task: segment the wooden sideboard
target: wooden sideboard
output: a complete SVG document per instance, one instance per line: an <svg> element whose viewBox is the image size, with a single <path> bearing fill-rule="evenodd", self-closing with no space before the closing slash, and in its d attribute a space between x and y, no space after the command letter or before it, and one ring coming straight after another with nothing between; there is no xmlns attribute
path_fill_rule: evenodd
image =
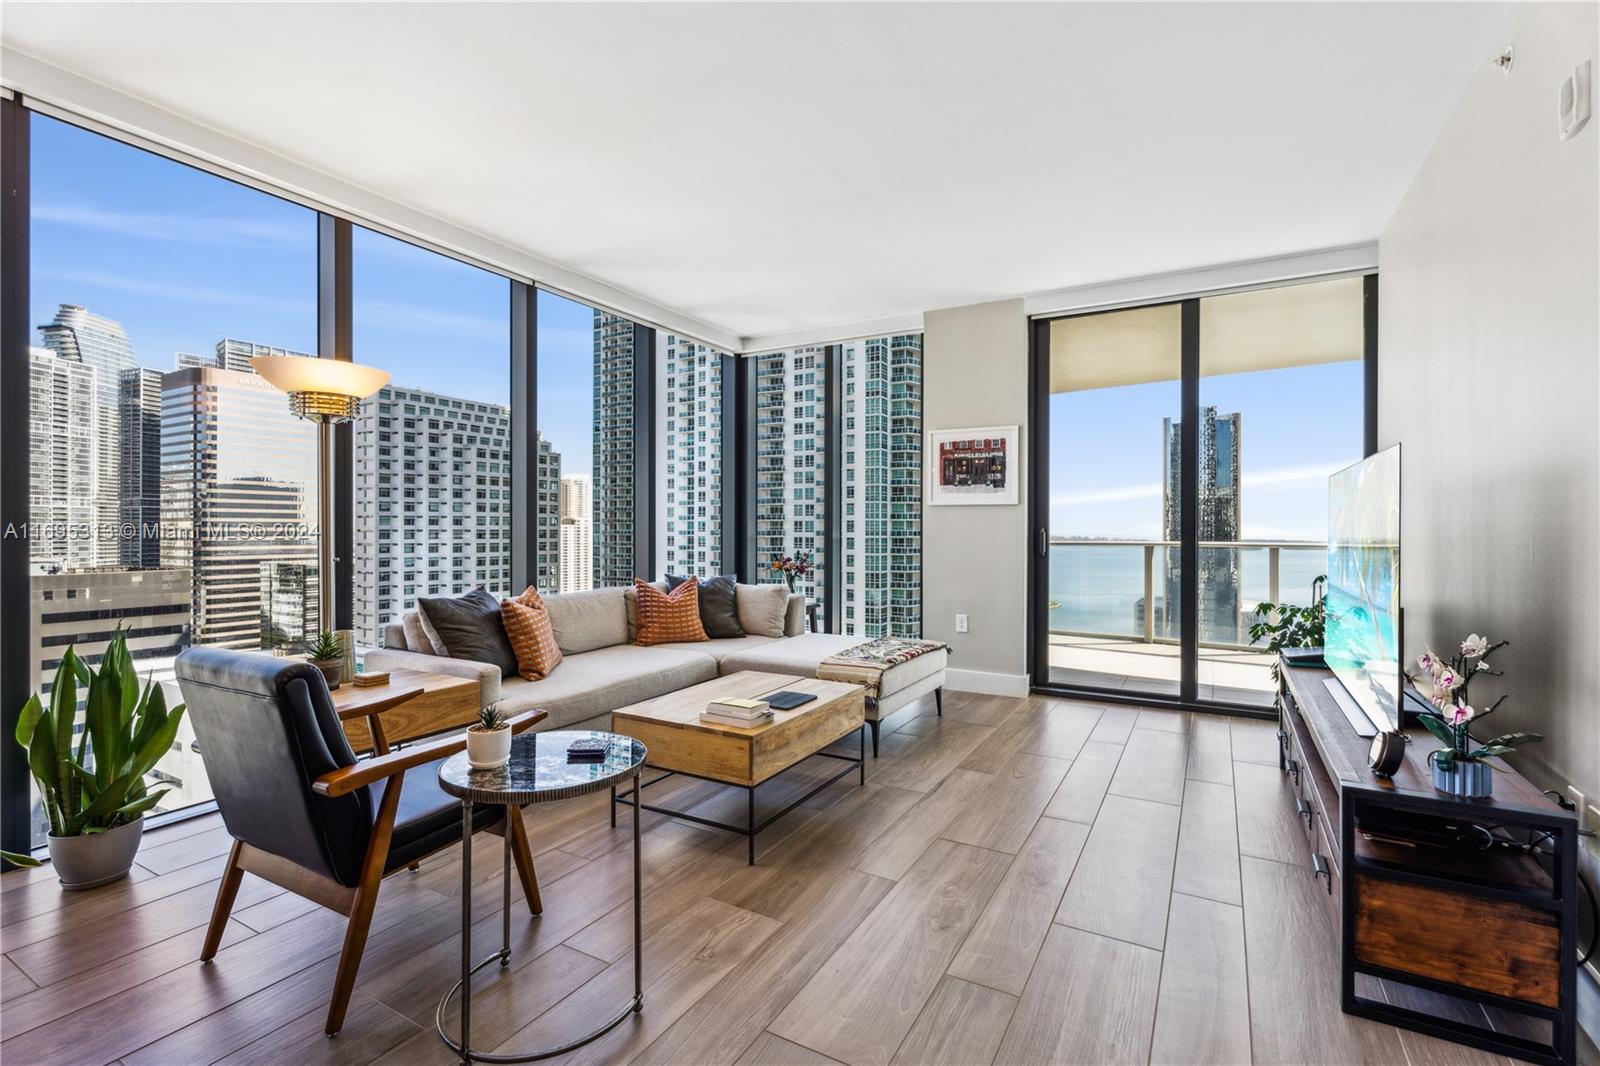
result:
<svg viewBox="0 0 1600 1066"><path fill-rule="evenodd" d="M1296 806L1307 832L1310 874L1323 882L1341 939L1342 1007L1351 1013L1528 1061L1569 1066L1576 1061L1576 906L1577 818L1497 759L1493 799L1463 800L1433 790L1426 755L1440 744L1422 728L1410 729L1405 762L1390 781L1374 775L1366 762L1370 740L1356 734L1323 683L1333 675L1325 669L1283 666L1280 690L1280 768L1293 779ZM1373 980L1421 992L1373 998ZM1516 846L1537 842L1540 855Z"/></svg>

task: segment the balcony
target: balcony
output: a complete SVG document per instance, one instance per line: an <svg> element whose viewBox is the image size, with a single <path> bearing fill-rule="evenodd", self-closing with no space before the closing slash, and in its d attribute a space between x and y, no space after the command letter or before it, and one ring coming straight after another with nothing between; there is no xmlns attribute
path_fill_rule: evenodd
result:
<svg viewBox="0 0 1600 1066"><path fill-rule="evenodd" d="M1050 682L1170 697L1178 695L1180 671L1179 621L1175 609L1169 619L1166 604L1177 599L1179 544L1174 541L1053 539L1049 546L1048 634ZM1310 603L1312 581L1325 572L1326 544L1300 541L1202 542L1200 546L1201 596L1198 677L1200 699L1258 706L1271 705L1274 690L1269 671L1272 657L1249 642L1248 629L1259 601Z"/></svg>

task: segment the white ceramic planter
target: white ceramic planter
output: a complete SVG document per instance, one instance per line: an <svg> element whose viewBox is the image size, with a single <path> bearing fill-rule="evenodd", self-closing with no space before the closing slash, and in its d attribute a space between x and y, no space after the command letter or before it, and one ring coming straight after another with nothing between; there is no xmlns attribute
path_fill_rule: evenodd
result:
<svg viewBox="0 0 1600 1066"><path fill-rule="evenodd" d="M486 731L473 727L466 732L468 758L471 766L478 769L492 769L505 765L509 759L513 731L507 723L491 731Z"/></svg>
<svg viewBox="0 0 1600 1066"><path fill-rule="evenodd" d="M66 837L48 836L47 841L52 862L63 888L70 890L88 889L120 879L128 873L141 842L144 816L103 833Z"/></svg>

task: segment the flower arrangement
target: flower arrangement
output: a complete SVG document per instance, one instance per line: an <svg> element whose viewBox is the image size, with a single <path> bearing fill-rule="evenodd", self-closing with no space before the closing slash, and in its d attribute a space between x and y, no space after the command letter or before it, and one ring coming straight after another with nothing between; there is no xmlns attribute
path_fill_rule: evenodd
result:
<svg viewBox="0 0 1600 1066"><path fill-rule="evenodd" d="M773 561L771 565L771 569L780 573L791 592L795 591L797 579L811 573L810 556L806 553L800 553L793 556L784 556Z"/></svg>
<svg viewBox="0 0 1600 1066"><path fill-rule="evenodd" d="M1459 652L1447 661L1429 650L1419 657L1418 666L1431 682L1430 701L1435 709L1419 716L1424 727L1448 747L1430 752L1429 759L1438 771L1449 774L1463 764L1481 763L1492 757L1506 754L1521 745L1542 740L1542 734L1527 732L1507 733L1474 746L1468 730L1470 723L1495 711L1506 700L1504 694L1486 709L1476 711L1469 701L1469 685L1479 675L1502 676L1502 672L1491 668L1488 659L1491 654L1508 645L1508 641L1492 643L1487 638L1474 633L1461 643Z"/></svg>

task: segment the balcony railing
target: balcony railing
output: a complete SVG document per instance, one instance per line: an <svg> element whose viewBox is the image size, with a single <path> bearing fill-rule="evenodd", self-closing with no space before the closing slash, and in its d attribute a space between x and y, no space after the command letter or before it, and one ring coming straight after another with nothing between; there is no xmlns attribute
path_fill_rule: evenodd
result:
<svg viewBox="0 0 1600 1066"><path fill-rule="evenodd" d="M1170 584L1176 590L1179 541L1112 539L1052 539L1049 543L1049 632L1057 635L1140 641L1149 644L1179 644L1177 613L1167 614L1168 562L1173 566ZM1201 576L1200 646L1213 648L1261 650L1248 642L1247 629L1258 602L1310 604L1312 580L1325 573L1326 543L1303 541L1241 540L1237 541L1203 541L1198 545Z"/></svg>

